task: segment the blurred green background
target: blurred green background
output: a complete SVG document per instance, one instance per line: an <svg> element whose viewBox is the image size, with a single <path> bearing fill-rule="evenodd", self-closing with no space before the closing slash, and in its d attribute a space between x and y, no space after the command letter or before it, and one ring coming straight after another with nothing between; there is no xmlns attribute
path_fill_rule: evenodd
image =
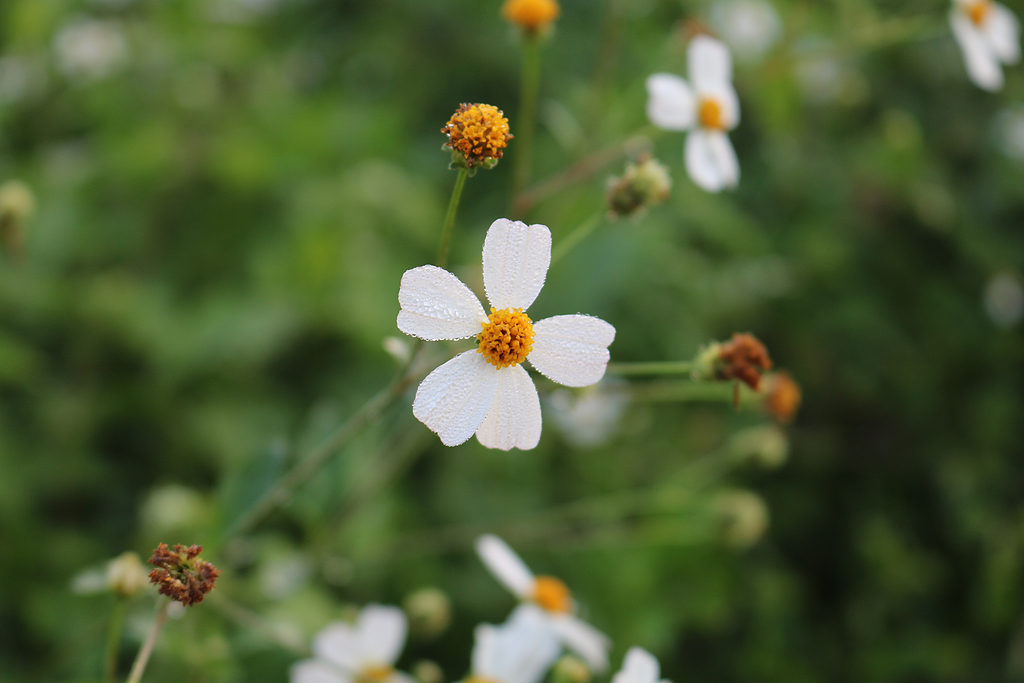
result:
<svg viewBox="0 0 1024 683"><path fill-rule="evenodd" d="M23 181L35 196L20 250L7 248L0 262L0 675L4 681L102 681L104 637L117 599L82 589L92 572L126 549L147 557L158 542L198 544L223 573L211 598L165 628L146 681L282 681L319 628L369 601L398 604L417 588L438 587L452 600L451 627L411 638L400 666L429 657L454 681L466 673L474 624L501 621L514 603L473 556L472 540L485 530L501 534L537 571L565 578L588 620L613 638L613 667L637 644L657 655L669 680L732 683L991 681L1024 679L1024 300L1024 71L1009 66L1003 92L987 94L968 82L943 1L775 0L780 29L763 52L736 59L742 121L731 136L743 171L738 191L711 196L694 187L682 166L683 134L655 133L645 145L674 173L672 197L639 219L607 222L552 269L531 317L582 311L614 323L613 361L686 360L710 340L752 331L803 387L804 405L792 426L776 427L752 397L741 411L679 379L609 382L608 435L573 426L574 395L541 382L545 432L536 451L489 452L474 440L451 450L411 416L411 389L272 514L242 536L225 532L277 478L394 377L399 364L382 345L396 330L398 282L404 270L433 261L452 183L440 129L461 101L502 107L516 133L521 52L518 35L499 16L500 3L463 0L1 0L0 5L0 182ZM534 179L547 178L648 128L644 78L657 70L686 75L685 46L696 19L726 35L728 4L645 0L568 1L544 50ZM478 290L480 248L489 223L511 213L515 139L499 167L469 179L456 222L451 269ZM607 164L518 217L550 226L556 243L603 206L605 182L626 160L613 154ZM117 669L123 679L152 617L152 590L131 601ZM457 348L439 343L426 346L423 373Z"/></svg>

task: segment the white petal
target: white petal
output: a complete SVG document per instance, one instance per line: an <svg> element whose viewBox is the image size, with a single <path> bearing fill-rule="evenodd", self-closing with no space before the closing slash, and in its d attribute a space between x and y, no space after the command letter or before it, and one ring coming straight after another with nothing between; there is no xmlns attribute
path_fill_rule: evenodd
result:
<svg viewBox="0 0 1024 683"><path fill-rule="evenodd" d="M506 623L494 629L493 640L486 659L480 658L481 669L474 668L474 674L483 678L504 683L539 683L561 653L561 646L557 635L546 616L536 606L525 604L517 607Z"/></svg>
<svg viewBox="0 0 1024 683"><path fill-rule="evenodd" d="M1004 82L1002 69L997 58L971 20L962 12L954 8L950 16L950 22L953 33L963 53L968 76L978 87L991 91L996 91L1002 88Z"/></svg>
<svg viewBox="0 0 1024 683"><path fill-rule="evenodd" d="M739 166L735 151L726 133L719 131L707 131L708 143L725 186L731 188L737 186L740 173Z"/></svg>
<svg viewBox="0 0 1024 683"><path fill-rule="evenodd" d="M720 169L714 150L710 141L709 131L702 129L695 129L688 134L684 149L684 159L688 174L696 185L709 192L717 192L725 188L725 180Z"/></svg>
<svg viewBox="0 0 1024 683"><path fill-rule="evenodd" d="M507 451L514 447L527 450L537 447L540 438L542 422L539 398L533 381L521 365L497 370L498 386L492 406L475 435L483 446Z"/></svg>
<svg viewBox="0 0 1024 683"><path fill-rule="evenodd" d="M463 339L478 334L481 330L481 323L488 320L481 304L472 291L453 274L435 266L428 265L408 270L402 277L399 294L399 301L402 309L398 316L397 323L400 330L407 334L430 341Z"/></svg>
<svg viewBox="0 0 1024 683"><path fill-rule="evenodd" d="M605 671L608 666L608 650L610 646L610 639L604 634L574 615L563 614L550 617L551 622L566 647L582 657L594 671L599 673Z"/></svg>
<svg viewBox="0 0 1024 683"><path fill-rule="evenodd" d="M508 544L498 537L492 534L485 534L476 540L476 549L482 561L497 579L502 583L517 597L525 600L531 596L534 588L535 579L533 574L522 560Z"/></svg>
<svg viewBox="0 0 1024 683"><path fill-rule="evenodd" d="M349 683L350 678L326 662L315 659L308 659L297 662L290 667L290 683Z"/></svg>
<svg viewBox="0 0 1024 683"><path fill-rule="evenodd" d="M407 621L404 612L397 607L368 604L360 613L357 626L363 647L362 665L392 665L397 661L405 642L407 630Z"/></svg>
<svg viewBox="0 0 1024 683"><path fill-rule="evenodd" d="M612 679L612 683L658 683L660 672L659 664L656 658L644 649L637 647L633 647L626 653L622 668Z"/></svg>
<svg viewBox="0 0 1024 683"><path fill-rule="evenodd" d="M688 65L690 81L698 92L709 90L732 82L732 64L728 48L724 43L704 34L694 37L688 48Z"/></svg>
<svg viewBox="0 0 1024 683"><path fill-rule="evenodd" d="M498 218L490 227L485 238L483 250L483 275L486 293L491 306L499 310L507 308L528 308L536 298L543 286L550 262L551 234L546 226L538 224L528 226L521 222Z"/></svg>
<svg viewBox="0 0 1024 683"><path fill-rule="evenodd" d="M696 101L692 90L685 80L673 74L657 73L648 77L645 84L648 92L647 111L648 117L653 124L661 129L682 131L690 128L695 124L696 110Z"/></svg>
<svg viewBox="0 0 1024 683"><path fill-rule="evenodd" d="M471 674L482 679L494 680L493 661L500 656L500 645L497 628L489 624L479 624L474 631L475 636L474 647L471 654Z"/></svg>
<svg viewBox="0 0 1024 683"><path fill-rule="evenodd" d="M1020 22L1014 13L1002 4L992 2L986 20L981 28L990 47L995 54L1003 63L1012 64L1020 60L1021 55L1020 42Z"/></svg>
<svg viewBox="0 0 1024 683"><path fill-rule="evenodd" d="M312 648L314 654L319 658L337 666L344 671L349 672L358 671L362 660L361 656L362 642L353 626L344 622L335 622L330 624L315 637Z"/></svg>
<svg viewBox="0 0 1024 683"><path fill-rule="evenodd" d="M413 405L414 416L439 435L444 444L450 446L458 445L469 439L481 425L491 407L497 387L497 370L485 361L483 355L471 349L456 356L430 373L418 387Z"/></svg>
<svg viewBox="0 0 1024 683"><path fill-rule="evenodd" d="M610 356L607 348L614 339L615 331L613 326L599 318L583 315L562 315L541 320L534 324L534 343L528 359L537 370L554 381L567 386L580 387L596 383L603 377Z"/></svg>

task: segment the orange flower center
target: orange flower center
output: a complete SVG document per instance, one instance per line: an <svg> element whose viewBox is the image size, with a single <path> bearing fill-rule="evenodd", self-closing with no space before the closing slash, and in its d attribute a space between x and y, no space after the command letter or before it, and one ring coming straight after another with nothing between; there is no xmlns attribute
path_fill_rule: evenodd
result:
<svg viewBox="0 0 1024 683"><path fill-rule="evenodd" d="M507 0L502 8L502 14L505 19L518 25L528 31L537 31L556 19L560 12L560 8L556 0Z"/></svg>
<svg viewBox="0 0 1024 683"><path fill-rule="evenodd" d="M446 145L459 152L465 157L469 166L486 159L500 159L503 155L502 151L512 137L507 120L502 111L491 105L478 103L471 105L463 103L441 131L450 137Z"/></svg>
<svg viewBox="0 0 1024 683"><path fill-rule="evenodd" d="M719 130L725 129L722 117L722 109L720 104L714 99L706 98L700 101L698 112L698 116L702 127L710 129Z"/></svg>
<svg viewBox="0 0 1024 683"><path fill-rule="evenodd" d="M981 26L988 14L991 8L991 0L976 0L964 6L964 10L975 25Z"/></svg>
<svg viewBox="0 0 1024 683"><path fill-rule="evenodd" d="M546 610L552 612L568 613L572 611L572 603L571 594L564 582L554 577L546 576L537 576L535 579L534 592L532 597L533 601Z"/></svg>
<svg viewBox="0 0 1024 683"><path fill-rule="evenodd" d="M357 680L360 683L383 683L389 679L393 672L393 668L385 665L379 665L377 666L370 666L365 668L360 671Z"/></svg>
<svg viewBox="0 0 1024 683"><path fill-rule="evenodd" d="M534 334L531 319L519 308L497 310L492 307L488 322L482 323L483 331L476 336L479 342L477 351L485 356L486 361L499 369L516 365L522 362L531 350Z"/></svg>

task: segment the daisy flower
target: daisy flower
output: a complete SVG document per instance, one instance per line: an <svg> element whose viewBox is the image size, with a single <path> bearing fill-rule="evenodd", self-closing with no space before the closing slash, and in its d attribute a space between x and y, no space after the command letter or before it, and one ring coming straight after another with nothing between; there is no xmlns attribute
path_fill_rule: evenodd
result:
<svg viewBox="0 0 1024 683"><path fill-rule="evenodd" d="M608 637L576 616L576 605L568 588L560 579L548 576L535 576L513 549L497 536L486 534L477 540L476 549L483 562L499 581L505 585L518 599L540 608L539 612L562 644L580 656L596 671L606 670L608 663L607 649L611 646Z"/></svg>
<svg viewBox="0 0 1024 683"><path fill-rule="evenodd" d="M637 647L632 647L625 656L621 670L614 675L611 683L659 683L660 669L657 659L644 649ZM661 679L660 683L670 683Z"/></svg>
<svg viewBox="0 0 1024 683"><path fill-rule="evenodd" d="M555 634L549 627L541 610L533 605L521 605L502 626L482 624L476 628L470 676L466 679L467 683L538 683L555 662L562 649Z"/></svg>
<svg viewBox="0 0 1024 683"><path fill-rule="evenodd" d="M991 0L954 0L949 20L954 35L963 53L966 67L970 79L979 87L989 91L996 91L1002 88L1004 80L1001 65L1016 63L1020 58L1020 24L1016 16L1005 6Z"/></svg>
<svg viewBox="0 0 1024 683"><path fill-rule="evenodd" d="M396 607L369 604L362 609L354 625L343 622L332 623L317 635L313 643L314 658L301 661L291 667L290 676L291 683L413 683L413 679L405 674L394 670L393 666L400 654L406 638L407 624L405 614Z"/></svg>
<svg viewBox="0 0 1024 683"><path fill-rule="evenodd" d="M664 73L653 74L645 81L649 96L647 104L648 117L655 126L666 130L689 131L684 149L684 157L687 170L695 184L710 192L735 187L739 179L739 167L735 152L727 135L739 122L739 100L732 84L732 64L728 49L722 42L705 35L699 35L691 41L688 50L689 82L676 75Z"/></svg>
<svg viewBox="0 0 1024 683"><path fill-rule="evenodd" d="M449 271L429 265L408 270L401 279L397 325L404 333L431 341L477 337L478 348L461 353L431 372L418 387L412 412L448 446L460 445L475 433L480 443L489 448L534 448L539 442L542 421L537 390L521 363L528 357L534 368L555 382L576 388L596 383L604 375L615 330L608 322L585 315L561 315L534 322L524 313L542 289L550 262L551 236L548 227L499 218L490 226L483 245L483 279L490 306L489 317L472 291Z"/></svg>

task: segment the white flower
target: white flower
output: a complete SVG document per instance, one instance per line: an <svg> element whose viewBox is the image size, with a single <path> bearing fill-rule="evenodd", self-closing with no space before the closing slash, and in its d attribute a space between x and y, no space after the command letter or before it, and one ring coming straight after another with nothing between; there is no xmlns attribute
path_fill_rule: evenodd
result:
<svg viewBox="0 0 1024 683"><path fill-rule="evenodd" d="M1002 88L1004 80L1001 65L1015 63L1020 60L1020 24L1016 16L1007 7L991 0L954 0L949 19L953 33L963 53L969 78L979 87L993 92Z"/></svg>
<svg viewBox="0 0 1024 683"><path fill-rule="evenodd" d="M548 227L499 218L489 227L483 249L483 279L492 314L488 316L473 292L452 273L434 266L423 266L406 271L401 280L397 325L404 333L431 341L478 337L478 348L461 353L431 372L418 387L412 413L451 447L462 443L475 433L481 445L508 450L512 448L531 449L538 444L541 431L540 404L536 388L521 363L528 356L532 366L553 381L578 388L598 382L604 374L609 358L608 346L614 339L615 329L599 318L582 315L555 316L533 323L524 311L536 298L542 288L550 262L551 236Z"/></svg>
<svg viewBox="0 0 1024 683"><path fill-rule="evenodd" d="M659 683L660 669L657 659L644 649L637 647L633 647L626 653L621 670L614 675L611 683ZM660 683L670 683L661 679Z"/></svg>
<svg viewBox="0 0 1024 683"><path fill-rule="evenodd" d="M120 24L113 21L89 19L79 19L59 30L53 41L58 66L68 77L86 80L98 80L108 75L128 58L128 43Z"/></svg>
<svg viewBox="0 0 1024 683"><path fill-rule="evenodd" d="M554 631L550 628L542 611L533 605L524 604L515 610L506 623L500 626L482 624L475 630L475 645L473 651L470 681L486 681L490 683L538 683L555 662L561 651L561 646Z"/></svg>
<svg viewBox="0 0 1024 683"><path fill-rule="evenodd" d="M496 536L488 534L480 537L476 543L477 552L488 569L519 599L539 607L549 626L566 647L582 657L596 671L606 670L608 663L607 649L611 646L608 637L573 614L576 606L568 589L560 579L547 576L535 576L510 546Z"/></svg>
<svg viewBox="0 0 1024 683"><path fill-rule="evenodd" d="M713 26L741 62L754 62L763 56L778 40L782 33L782 24L778 14L773 5L766 0L718 0L711 8L710 19Z"/></svg>
<svg viewBox="0 0 1024 683"><path fill-rule="evenodd" d="M290 672L291 683L412 683L410 676L394 670L393 666L400 654L406 638L407 624L404 613L396 607L369 604L362 609L355 625L342 622L332 623L317 635L313 643L314 658L301 661L292 666Z"/></svg>
<svg viewBox="0 0 1024 683"><path fill-rule="evenodd" d="M693 129L687 136L684 153L687 170L693 182L707 191L714 192L737 186L739 178L739 167L735 152L726 133L739 123L739 100L732 84L732 65L728 49L722 42L705 35L699 35L691 41L688 50L689 83L681 77L664 73L653 74L646 81L648 93L647 113L652 123L661 129L683 131Z"/></svg>
<svg viewBox="0 0 1024 683"><path fill-rule="evenodd" d="M548 404L552 411L551 416L567 441L576 447L585 448L593 448L606 444L619 428L619 421L629 402L626 382L618 378L606 378L599 383L584 390L578 395L567 389L559 389L551 394Z"/></svg>

